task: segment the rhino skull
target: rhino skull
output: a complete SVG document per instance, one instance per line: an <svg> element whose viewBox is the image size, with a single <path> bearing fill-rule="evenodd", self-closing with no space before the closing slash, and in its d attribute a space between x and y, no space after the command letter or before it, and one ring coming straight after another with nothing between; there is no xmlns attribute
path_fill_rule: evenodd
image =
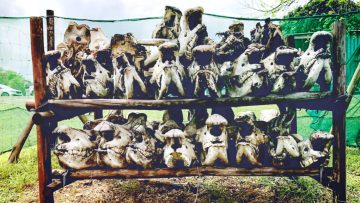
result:
<svg viewBox="0 0 360 203"><path fill-rule="evenodd" d="M82 169L96 166L96 154L95 149L97 148L96 137L93 131L81 130L65 126L60 126L56 128L52 131L53 135L57 137L57 141L55 147L54 152L58 159L61 166L65 168L78 169Z"/></svg>
<svg viewBox="0 0 360 203"><path fill-rule="evenodd" d="M78 25L78 24L74 22L70 22L64 35L64 42L73 49L75 55L78 51L83 51L88 48L91 39L89 26L85 25L86 24Z"/></svg>
<svg viewBox="0 0 360 203"><path fill-rule="evenodd" d="M165 143L164 150L164 161L166 166L170 168L179 167L190 167L192 163L196 160L196 157L194 149L194 145L191 144L189 140L185 137L185 133L181 130L177 129L173 129L166 132L166 133L162 135L164 138Z"/></svg>
<svg viewBox="0 0 360 203"><path fill-rule="evenodd" d="M319 83L321 90L329 90L330 85L332 78L331 64L330 45L332 41L332 37L331 33L324 31L318 31L313 34L310 40L309 46L303 55L300 56L300 64L298 68L303 70L304 74L305 74L305 78L301 78L303 82L302 88L305 90L309 90L315 83Z"/></svg>
<svg viewBox="0 0 360 203"><path fill-rule="evenodd" d="M182 13L178 8L170 6L165 6L165 13L163 17L163 22L157 25L154 31L153 30L152 38L158 38L173 39L177 39L180 33L180 21L182 14Z"/></svg>
<svg viewBox="0 0 360 203"><path fill-rule="evenodd" d="M181 97L185 96L185 92L182 83L184 79L185 75L184 68L180 63L176 55L178 48L177 44L171 43L170 41L159 46L160 57L155 65L153 74L150 80L150 83L155 84L158 88L158 95L156 99L161 99L164 97L182 96Z"/></svg>
<svg viewBox="0 0 360 203"><path fill-rule="evenodd" d="M91 55L81 61L84 67L84 73L83 80L85 88L85 93L86 97L91 98L101 98L110 97L112 92L112 84L111 75L112 75L111 71L106 69L99 61L92 56Z"/></svg>
<svg viewBox="0 0 360 203"><path fill-rule="evenodd" d="M257 44L252 44L236 59L233 66L234 66L229 83L229 95L232 97L240 97L248 95L252 93L258 92L264 85L266 79L265 74L261 65L260 66L260 61L262 54L265 49L263 45Z"/></svg>
<svg viewBox="0 0 360 203"><path fill-rule="evenodd" d="M59 99L76 98L80 90L80 85L73 75L71 74L71 70L65 67L60 60L60 51L50 51L46 53L44 58L45 60L44 62L46 66L45 71L46 69L46 80L50 95L53 98Z"/></svg>
<svg viewBox="0 0 360 203"><path fill-rule="evenodd" d="M193 51L194 57L195 59L191 65L188 69L191 80L194 85L194 89L193 94L198 97L202 97L207 96L207 91L209 92L208 94L212 97L219 97L221 96L220 92L217 87L218 78L220 73L218 68L213 59L214 47L210 45L201 45L194 48Z"/></svg>
<svg viewBox="0 0 360 203"><path fill-rule="evenodd" d="M114 65L115 69L114 74L114 83L115 95L113 95L117 98L120 98L125 97L126 99L130 99L140 97L147 93L147 89L144 83L139 74L134 66L130 65L130 63L126 54L123 54L113 60Z"/></svg>
<svg viewBox="0 0 360 203"><path fill-rule="evenodd" d="M321 158L325 157L325 154L322 152L314 150L312 147L310 140L305 140L299 143L298 144L299 150L301 155L301 159L300 163L302 167L307 167L318 161L319 158Z"/></svg>
<svg viewBox="0 0 360 203"><path fill-rule="evenodd" d="M124 34L116 34L112 37L111 42L111 52L113 57L116 58L123 54L127 53L131 55L132 57L130 64L131 64L135 66L137 71L140 72L143 70L141 68L146 58L146 51L145 47L139 44L137 44L137 42L135 38L132 33L128 33Z"/></svg>
<svg viewBox="0 0 360 203"><path fill-rule="evenodd" d="M110 41L105 35L101 28L94 28L90 30L91 41L89 45L89 47L90 51L95 52L100 50L107 49L110 47Z"/></svg>
<svg viewBox="0 0 360 203"><path fill-rule="evenodd" d="M226 119L220 115L216 114L212 114L206 121L206 130L203 134L199 136L199 142L202 143L202 147L206 156L202 162L203 165L214 165L216 160L218 160L224 164L228 164L227 147L228 149L228 137L226 127L228 123Z"/></svg>
<svg viewBox="0 0 360 203"><path fill-rule="evenodd" d="M277 161L283 161L287 158L295 158L300 157L300 153L299 149L298 144L294 138L293 136L289 135L287 136L278 136L277 139L277 143L276 147L270 150L270 155Z"/></svg>
<svg viewBox="0 0 360 203"><path fill-rule="evenodd" d="M126 154L126 159L129 164L134 164L143 168L151 168L153 165L154 158L155 152L155 139L151 138L147 133L145 127L141 125L137 126L139 127L133 128L132 132L136 135L132 142L127 149Z"/></svg>
<svg viewBox="0 0 360 203"><path fill-rule="evenodd" d="M99 153L99 162L104 164L113 168L123 168L127 167L126 156L126 149L131 141L133 136L129 129L123 126L111 123L107 121L103 121L94 128L94 131L97 131L101 137L98 151Z"/></svg>

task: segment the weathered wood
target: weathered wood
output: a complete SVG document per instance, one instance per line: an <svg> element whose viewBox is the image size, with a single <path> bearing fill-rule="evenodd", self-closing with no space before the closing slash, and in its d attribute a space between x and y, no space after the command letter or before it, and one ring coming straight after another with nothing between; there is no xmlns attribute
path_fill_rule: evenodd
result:
<svg viewBox="0 0 360 203"><path fill-rule="evenodd" d="M54 11L52 10L46 10L46 14L47 28L47 50L50 51L55 49L55 36L54 32L55 28L54 17Z"/></svg>
<svg viewBox="0 0 360 203"><path fill-rule="evenodd" d="M11 163L17 163L19 158L20 153L25 142L29 135L34 124L32 121L32 119L29 119L28 122L18 138L17 142L13 145L12 150L8 159L8 162Z"/></svg>
<svg viewBox="0 0 360 203"><path fill-rule="evenodd" d="M45 112L38 112L34 113L34 115L32 117L32 121L37 125L38 125L45 122L50 118L55 116L55 113L52 111L47 111Z"/></svg>
<svg viewBox="0 0 360 203"><path fill-rule="evenodd" d="M129 169L106 169L86 170L70 171L67 175L68 178L77 180L80 179L97 178L95 179L118 178L161 178L176 177L197 176L201 175L218 176L270 176L274 175L279 176L313 176L319 174L319 169L309 169L305 168L295 169L282 169L270 167L256 168L250 169L230 167L224 168L219 168L200 166L202 167L197 167L177 169L166 168L158 169L147 169L143 170ZM56 174L59 174L58 170Z"/></svg>
<svg viewBox="0 0 360 203"><path fill-rule="evenodd" d="M346 154L345 150L346 146L346 135L345 128L346 110L345 101L340 101L335 104L336 106L333 112L333 133L335 137L333 148L333 168L333 180L337 183L333 191L333 202L346 202ZM345 24L342 22L333 22L333 42L332 46L333 60L333 72L334 76L333 89L333 94L336 96L345 95L346 67L346 47L345 39L346 33Z"/></svg>
<svg viewBox="0 0 360 203"><path fill-rule="evenodd" d="M164 43L167 42L172 42L177 43L177 39L173 40L165 39L158 39L154 38L156 39L137 39L137 44L140 44L146 46L159 46Z"/></svg>
<svg viewBox="0 0 360 203"><path fill-rule="evenodd" d="M33 101L26 101L25 106L28 111L32 111L31 110L35 109L35 102Z"/></svg>
<svg viewBox="0 0 360 203"><path fill-rule="evenodd" d="M43 21L41 17L30 17L30 31L31 47L33 70L34 91L35 95L35 108L37 108L47 101L46 94L46 87L45 72L43 69L42 58L44 54L43 26ZM50 150L48 146L48 140L46 134L46 132L49 126L47 122L37 126L37 145L38 167L39 194L39 202L53 202L53 193L46 193L46 187L51 181L51 161Z"/></svg>
<svg viewBox="0 0 360 203"><path fill-rule="evenodd" d="M97 109L99 110L94 111L94 119L98 119L103 118L103 111L101 109Z"/></svg>
<svg viewBox="0 0 360 203"><path fill-rule="evenodd" d="M227 98L205 99L183 99L161 100L137 100L129 99L131 100L123 99L84 99L62 100L49 100L47 105L50 109L55 108L69 109L73 108L84 109L154 109L170 109L175 107L180 108L195 108L199 106L205 107L224 106L245 106L267 104L274 104L284 102L295 102L305 101L309 102L319 100L331 98L331 92L300 92L286 95L269 95L265 97L255 97L249 96L238 98Z"/></svg>

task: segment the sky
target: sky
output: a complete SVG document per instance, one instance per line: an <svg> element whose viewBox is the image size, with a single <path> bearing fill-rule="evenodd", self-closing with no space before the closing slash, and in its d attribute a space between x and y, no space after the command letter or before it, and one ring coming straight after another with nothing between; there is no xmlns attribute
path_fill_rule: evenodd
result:
<svg viewBox="0 0 360 203"><path fill-rule="evenodd" d="M45 16L47 9L54 10L56 16L80 18L93 19L121 19L162 16L166 5L176 6L183 11L190 7L203 6L205 13L209 13L238 17L265 18L264 13L255 11L250 7L261 8L261 2L265 2L268 6L274 5L281 0L263 0L259 1L251 0L142 0L52 0L0 0L0 16ZM24 75L26 79L32 80L31 54L29 34L29 25L27 19L17 20L0 19L0 68L13 70ZM115 33L122 34L128 32L134 33L135 37L141 39L146 38L150 38L153 30L160 20L146 20L148 21L116 23L93 23L86 21L77 22L88 24L91 28L96 27L102 27L109 40ZM215 33L227 30L228 26L233 23L233 19L224 19L205 16L202 21L206 25L210 37L215 40L219 40ZM63 34L69 22L61 19L55 19L55 46L63 40ZM299 0L298 3L285 11L281 11L277 15L271 17L281 17L296 6L300 6L309 0ZM255 21L248 21L243 23L245 24L245 35L249 37L249 31L255 27Z"/></svg>

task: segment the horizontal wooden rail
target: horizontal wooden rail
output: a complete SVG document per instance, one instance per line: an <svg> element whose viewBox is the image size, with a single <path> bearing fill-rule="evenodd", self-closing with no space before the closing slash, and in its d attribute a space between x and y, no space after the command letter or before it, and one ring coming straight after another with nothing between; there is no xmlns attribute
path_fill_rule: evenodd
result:
<svg viewBox="0 0 360 203"><path fill-rule="evenodd" d="M194 99L179 99L157 100L113 99L84 99L62 100L49 100L46 105L46 107L52 110L57 108L62 109L70 109L74 108L83 109L155 109L170 109L175 107L180 108L190 108L205 107L210 108L216 106L249 106L256 105L275 104L284 102L293 103L300 103L332 99L331 92L299 92L286 95L275 95L273 94L261 97L250 96L229 98L216 98Z"/></svg>
<svg viewBox="0 0 360 203"><path fill-rule="evenodd" d="M97 179L116 178L166 178L173 177L200 176L206 175L215 176L317 176L320 174L320 170L318 168L312 169L305 168L293 169L283 169L271 167L253 168L249 169L245 168L228 167L224 168L220 168L200 166L200 167L185 168L177 169L166 168L158 169L147 169L143 170L133 169L92 169L69 171L66 177L73 180L93 178ZM53 176L59 178L61 177L63 172L56 170L53 172Z"/></svg>

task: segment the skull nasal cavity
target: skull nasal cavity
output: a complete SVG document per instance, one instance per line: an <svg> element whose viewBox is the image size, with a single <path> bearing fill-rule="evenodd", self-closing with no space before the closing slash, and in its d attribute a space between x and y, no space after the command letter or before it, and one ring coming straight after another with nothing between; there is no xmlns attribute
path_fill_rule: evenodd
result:
<svg viewBox="0 0 360 203"><path fill-rule="evenodd" d="M172 149L176 150L177 149L181 147L181 146L179 138L174 138L174 144L171 145Z"/></svg>
<svg viewBox="0 0 360 203"><path fill-rule="evenodd" d="M212 127L210 131L211 135L216 136L220 136L222 132L221 128L219 126L215 126L213 127Z"/></svg>
<svg viewBox="0 0 360 203"><path fill-rule="evenodd" d="M76 41L80 42L81 40L81 39L78 35L76 38Z"/></svg>

